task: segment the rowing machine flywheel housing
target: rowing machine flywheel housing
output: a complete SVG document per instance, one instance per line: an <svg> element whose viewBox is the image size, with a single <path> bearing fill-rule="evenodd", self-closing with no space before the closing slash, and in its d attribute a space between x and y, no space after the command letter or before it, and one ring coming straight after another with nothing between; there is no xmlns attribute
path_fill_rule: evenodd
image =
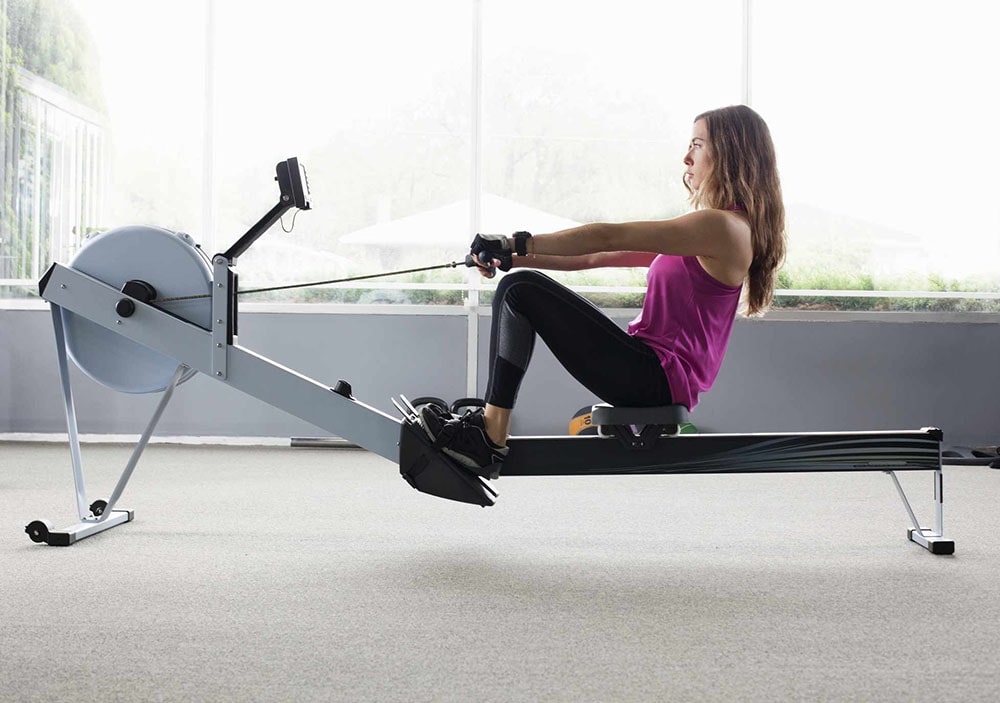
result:
<svg viewBox="0 0 1000 703"><path fill-rule="evenodd" d="M91 236L69 264L70 268L85 274L119 290L129 281L142 281L152 286L157 296L151 302L167 312L208 330L211 324L211 297L199 297L161 303L164 299L195 296L210 296L213 270L207 257L189 235L151 226L126 226ZM88 377L114 390L129 393L162 392L169 384L177 367L177 361L161 353L148 348L81 316L63 309L62 314L69 356ZM182 376L182 382L195 374L193 370Z"/></svg>

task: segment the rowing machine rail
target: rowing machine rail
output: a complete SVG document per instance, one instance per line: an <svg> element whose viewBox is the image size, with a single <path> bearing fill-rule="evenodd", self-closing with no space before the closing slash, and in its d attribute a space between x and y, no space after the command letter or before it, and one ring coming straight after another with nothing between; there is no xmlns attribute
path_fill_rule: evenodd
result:
<svg viewBox="0 0 1000 703"><path fill-rule="evenodd" d="M698 434L661 437L654 443L624 446L620 433L598 436L511 437L502 473L503 478L522 476L596 476L619 475L856 472L880 472L890 475L913 525L906 537L934 554L953 554L954 542L943 535L943 481L940 458L941 431L933 427L917 431L779 434ZM487 506L494 505L496 494L488 495L466 484L456 486L452 476L457 473L473 476L439 452L430 452L425 433L406 411L400 433L400 474L416 489L440 497ZM921 526L895 473L933 471L936 525L933 529Z"/></svg>

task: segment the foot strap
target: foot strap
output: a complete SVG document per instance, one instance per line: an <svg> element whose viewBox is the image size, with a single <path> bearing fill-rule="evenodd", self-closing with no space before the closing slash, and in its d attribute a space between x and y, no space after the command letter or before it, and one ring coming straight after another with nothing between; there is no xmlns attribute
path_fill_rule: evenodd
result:
<svg viewBox="0 0 1000 703"><path fill-rule="evenodd" d="M462 425L460 420L450 420L444 424L431 445L434 450L440 450L450 445Z"/></svg>

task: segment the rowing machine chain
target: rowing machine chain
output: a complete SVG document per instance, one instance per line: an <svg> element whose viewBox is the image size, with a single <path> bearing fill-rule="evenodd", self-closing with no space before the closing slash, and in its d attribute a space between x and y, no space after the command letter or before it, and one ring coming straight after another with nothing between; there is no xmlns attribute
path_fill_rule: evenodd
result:
<svg viewBox="0 0 1000 703"><path fill-rule="evenodd" d="M243 290L234 292L237 295L244 295L308 287L372 279L376 278L415 273L446 268L453 268L464 265L469 266L468 260L464 262L452 262L445 264L383 273L336 279L278 286L273 287ZM162 303L207 298L213 297L211 293L186 296L179 296L160 299L151 302Z"/></svg>

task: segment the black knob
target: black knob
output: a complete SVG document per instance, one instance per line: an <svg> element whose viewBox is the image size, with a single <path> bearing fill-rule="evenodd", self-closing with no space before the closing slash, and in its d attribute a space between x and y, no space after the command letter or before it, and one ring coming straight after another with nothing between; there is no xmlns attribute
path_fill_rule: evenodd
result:
<svg viewBox="0 0 1000 703"><path fill-rule="evenodd" d="M154 287L145 281L137 280L128 280L121 289L121 292L133 298L141 301L147 303L156 299L157 293Z"/></svg>
<svg viewBox="0 0 1000 703"><path fill-rule="evenodd" d="M130 317L135 311L135 304L131 299L123 298L116 303L115 309L117 314L121 317Z"/></svg>

